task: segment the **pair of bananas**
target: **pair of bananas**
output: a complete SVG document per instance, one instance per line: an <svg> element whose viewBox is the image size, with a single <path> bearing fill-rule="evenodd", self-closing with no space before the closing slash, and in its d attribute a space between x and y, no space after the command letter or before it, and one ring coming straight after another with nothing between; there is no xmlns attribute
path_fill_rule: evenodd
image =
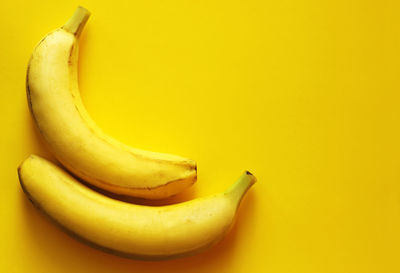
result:
<svg viewBox="0 0 400 273"><path fill-rule="evenodd" d="M178 193L196 181L197 169L194 161L177 156L145 151L129 147L109 137L97 127L86 111L80 98L77 79L78 41L81 32L90 14L86 9L79 7L64 26L50 33L38 44L33 53L27 70L27 93L30 110L42 136L50 149L63 166L76 176L97 187L113 193L151 199L165 198ZM83 185L65 170L38 156L32 155L18 167L19 178L22 188L34 205L69 232L81 240L108 252L128 257L144 259L166 259L195 253L216 243L229 231L241 200L256 179L251 173L245 172L234 185L222 193L177 204L165 206L146 206L127 203L107 197Z"/></svg>

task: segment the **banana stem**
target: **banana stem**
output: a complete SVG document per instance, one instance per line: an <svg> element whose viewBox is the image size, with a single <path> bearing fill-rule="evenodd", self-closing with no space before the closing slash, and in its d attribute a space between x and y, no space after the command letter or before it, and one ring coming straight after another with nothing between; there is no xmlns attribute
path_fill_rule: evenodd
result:
<svg viewBox="0 0 400 273"><path fill-rule="evenodd" d="M72 16L62 28L63 29L68 32L72 33L74 35L78 38L80 35L87 21L90 16L90 12L86 9L83 7L79 6L75 11L73 15Z"/></svg>
<svg viewBox="0 0 400 273"><path fill-rule="evenodd" d="M251 186L255 183L257 179L256 180L255 176L248 171L245 171L240 177L237 181L237 182L232 185L225 193L229 196L239 205L242 199Z"/></svg>

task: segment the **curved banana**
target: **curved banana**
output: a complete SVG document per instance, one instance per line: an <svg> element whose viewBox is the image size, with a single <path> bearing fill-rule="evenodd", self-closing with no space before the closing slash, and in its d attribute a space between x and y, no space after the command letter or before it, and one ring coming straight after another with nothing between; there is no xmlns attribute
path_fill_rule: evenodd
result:
<svg viewBox="0 0 400 273"><path fill-rule="evenodd" d="M178 193L195 182L197 173L195 161L177 156L145 151L132 148L113 139L102 132L89 116L83 105L78 88L77 72L78 52L78 38L90 14L86 9L79 7L69 21L62 27L50 33L38 44L33 53L27 70L27 94L29 105L35 121L40 131L54 155L63 165L77 176L98 187L114 193L153 199L165 198Z"/></svg>
<svg viewBox="0 0 400 273"><path fill-rule="evenodd" d="M218 242L229 230L233 222L235 214L241 200L247 191L256 181L255 177L246 171L233 186L224 193L172 205L155 207L131 204L109 198L94 191L81 184L66 172L52 163L37 156L31 156L21 164L18 170L20 182L24 191L31 201L41 210L70 233L82 240L105 251L127 257L145 259L166 259L193 254Z"/></svg>

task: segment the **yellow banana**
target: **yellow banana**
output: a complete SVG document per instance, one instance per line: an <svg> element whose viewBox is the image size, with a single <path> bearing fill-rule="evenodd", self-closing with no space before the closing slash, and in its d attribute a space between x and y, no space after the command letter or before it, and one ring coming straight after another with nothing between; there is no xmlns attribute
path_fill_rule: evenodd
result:
<svg viewBox="0 0 400 273"><path fill-rule="evenodd" d="M65 171L48 161L37 156L31 156L21 164L18 170L20 182L24 191L31 201L41 210L70 233L82 240L105 251L127 257L145 259L167 259L196 253L218 242L229 230L232 225L236 212L241 200L247 191L256 181L255 177L246 171L233 186L223 193L168 206L145 206L128 203L109 198L94 191L81 184Z"/></svg>
<svg viewBox="0 0 400 273"><path fill-rule="evenodd" d="M36 47L29 63L27 74L27 93L29 105L35 121L48 146L55 156L63 165L77 176L98 187L114 193L153 199L165 198L180 192L195 182L197 173L195 161L177 156L140 150L125 145L108 136L101 131L89 116L81 100L77 79L78 41L81 32L90 14L86 9L79 7L67 23L62 27L48 34Z"/></svg>

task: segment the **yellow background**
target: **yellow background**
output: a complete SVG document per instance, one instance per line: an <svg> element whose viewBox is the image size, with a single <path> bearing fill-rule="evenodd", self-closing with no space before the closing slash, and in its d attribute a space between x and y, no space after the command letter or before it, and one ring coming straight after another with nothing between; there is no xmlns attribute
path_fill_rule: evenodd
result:
<svg viewBox="0 0 400 273"><path fill-rule="evenodd" d="M2 2L0 22L0 122L2 129L0 136L0 220L0 272L76 273L99 272L200 272L347 273L365 272L384 273L399 272L400 232L400 18L398 1L310 1L229 0L111 1L13 1ZM51 158L42 143L28 112L25 91L25 72L30 53L42 37L65 22L79 3L93 13L82 36L80 62L80 85L84 102L95 121L110 135L135 147L187 156L198 161L199 180L195 186L171 201L180 201L221 191L227 187L247 168L259 179L242 203L236 227L219 245L197 256L164 262L145 262L125 259L106 254L75 241L46 219L27 201L18 184L16 168L31 152Z"/></svg>

